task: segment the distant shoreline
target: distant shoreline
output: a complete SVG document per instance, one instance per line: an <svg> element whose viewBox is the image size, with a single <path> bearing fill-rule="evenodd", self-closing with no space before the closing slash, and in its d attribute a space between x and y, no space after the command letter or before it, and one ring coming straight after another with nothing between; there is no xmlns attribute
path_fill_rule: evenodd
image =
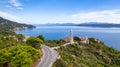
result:
<svg viewBox="0 0 120 67"><path fill-rule="evenodd" d="M87 27L94 27L107 28L112 28L112 27L116 28L120 28L120 24L116 24L108 23L85 23L79 24L69 23L65 23L61 24L57 23L55 24L35 24L35 26L74 26Z"/></svg>

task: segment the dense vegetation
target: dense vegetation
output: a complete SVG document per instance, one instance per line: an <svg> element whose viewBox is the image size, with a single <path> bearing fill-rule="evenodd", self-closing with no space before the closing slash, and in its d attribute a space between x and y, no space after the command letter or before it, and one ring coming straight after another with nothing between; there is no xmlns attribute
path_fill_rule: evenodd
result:
<svg viewBox="0 0 120 67"><path fill-rule="evenodd" d="M15 45L22 44L22 45L25 45L25 42L23 42L23 39L19 39L22 38L22 37L19 37L19 35L23 36L22 34L13 35L13 36L4 36L4 35L0 35L0 49L5 49L5 48L9 48L16 45ZM24 38L24 37L23 37Z"/></svg>
<svg viewBox="0 0 120 67"><path fill-rule="evenodd" d="M64 40L47 40L43 43L46 45L50 47L53 47L60 46L66 43Z"/></svg>
<svg viewBox="0 0 120 67"><path fill-rule="evenodd" d="M41 53L39 52L41 51L37 50L34 48L30 46L26 46L18 45L16 46L14 46L8 49L4 49L0 50L0 67L5 67L3 66L9 65L11 67L31 67L33 61L34 61L39 58Z"/></svg>
<svg viewBox="0 0 120 67"><path fill-rule="evenodd" d="M36 60L41 57L41 53L40 44L39 46L37 45L42 43L42 40L41 40L36 37L32 37L28 38L25 42L24 40L24 36L21 34L16 34L18 35L10 36L5 36L1 35L0 38L0 50L1 48L0 53L0 67L9 67L7 66L14 67L31 67L32 63Z"/></svg>
<svg viewBox="0 0 120 67"><path fill-rule="evenodd" d="M100 42L99 44L97 41L96 42L94 38L90 38L89 41L90 39L90 44L81 44L83 43L76 44L72 44L68 45L65 47L63 47L63 46L56 50L60 53L61 58L56 61L53 65L53 67L119 67L120 65L120 52L112 48L105 46L104 43Z"/></svg>
<svg viewBox="0 0 120 67"><path fill-rule="evenodd" d="M36 37L29 37L26 42L27 44L37 49L40 49L40 44L44 43L43 42L42 40Z"/></svg>

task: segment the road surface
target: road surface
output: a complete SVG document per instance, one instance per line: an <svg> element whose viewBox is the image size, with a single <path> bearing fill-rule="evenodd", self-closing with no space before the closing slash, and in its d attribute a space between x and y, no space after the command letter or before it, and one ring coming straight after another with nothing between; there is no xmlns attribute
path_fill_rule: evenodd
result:
<svg viewBox="0 0 120 67"><path fill-rule="evenodd" d="M71 43L66 43L60 46L52 47L52 49L58 49L62 46L66 46L70 44Z"/></svg>
<svg viewBox="0 0 120 67"><path fill-rule="evenodd" d="M40 63L36 66L39 67L51 67L51 66L56 60L59 56L59 53L58 55L57 51L54 50L47 46L43 45L41 45L41 46L43 53L43 58L42 56Z"/></svg>

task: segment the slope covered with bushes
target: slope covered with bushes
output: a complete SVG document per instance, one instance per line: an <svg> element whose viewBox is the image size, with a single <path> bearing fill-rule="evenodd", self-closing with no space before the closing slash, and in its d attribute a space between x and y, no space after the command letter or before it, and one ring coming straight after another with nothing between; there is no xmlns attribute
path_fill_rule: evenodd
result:
<svg viewBox="0 0 120 67"><path fill-rule="evenodd" d="M120 51L118 51L112 48L105 46L104 43L100 42L102 43L97 43L94 38L90 38L90 44L81 44L83 43L76 44L72 44L68 45L65 47L61 47L58 49L57 50L60 54L61 58L56 61L53 65L53 67L119 67L120 65Z"/></svg>
<svg viewBox="0 0 120 67"><path fill-rule="evenodd" d="M39 58L41 53L40 52L40 51L30 46L25 46L17 45L19 46L14 46L8 49L4 49L0 50L0 66L3 67L7 66L14 67L31 67L32 63L37 59Z"/></svg>

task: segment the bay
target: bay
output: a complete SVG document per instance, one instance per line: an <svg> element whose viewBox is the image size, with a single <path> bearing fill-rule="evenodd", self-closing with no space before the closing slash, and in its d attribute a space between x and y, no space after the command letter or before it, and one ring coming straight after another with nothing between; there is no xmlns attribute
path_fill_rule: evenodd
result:
<svg viewBox="0 0 120 67"><path fill-rule="evenodd" d="M46 40L57 40L62 39L69 36L69 32L71 28L73 32L73 36L86 37L93 37L99 39L104 42L107 46L112 47L118 50L120 50L120 28L103 28L91 27L87 27L71 26L44 26L36 25L37 27L33 29L29 29L18 31L15 32L17 33L21 33L25 35L26 36L35 36L42 35L44 36Z"/></svg>

